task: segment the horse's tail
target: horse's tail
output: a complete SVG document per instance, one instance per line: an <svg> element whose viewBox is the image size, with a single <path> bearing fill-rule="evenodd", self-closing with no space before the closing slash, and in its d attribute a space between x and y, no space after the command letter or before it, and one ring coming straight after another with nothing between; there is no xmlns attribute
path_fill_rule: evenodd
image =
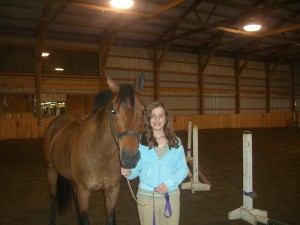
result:
<svg viewBox="0 0 300 225"><path fill-rule="evenodd" d="M57 196L56 194L57 202L57 208L59 213L61 214L67 211L71 208L72 194L72 186L71 181L70 181L62 176L60 175L58 175L57 184Z"/></svg>

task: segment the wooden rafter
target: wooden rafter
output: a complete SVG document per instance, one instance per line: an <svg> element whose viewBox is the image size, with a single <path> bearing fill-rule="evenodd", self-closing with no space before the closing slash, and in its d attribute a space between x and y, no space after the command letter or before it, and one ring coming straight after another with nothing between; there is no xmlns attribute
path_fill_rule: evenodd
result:
<svg viewBox="0 0 300 225"><path fill-rule="evenodd" d="M0 19L5 22L1 25L1 34L0 39L1 43L21 44L35 34L39 35L39 46L43 46L42 39L48 47L54 46L65 49L64 43L72 39L77 44L74 49L84 49L86 45L90 45L98 51L98 44L97 39L105 39L104 44L106 49L102 56L109 54L109 47L121 41L125 46L142 46L146 48L156 46L161 48L161 56L171 49L198 51L209 54L212 49L216 48L218 52L226 54L238 54L244 57L251 53L254 57L283 56L287 59L298 57L300 53L298 36L300 26L299 11L299 0L289 0L267 1L255 0L250 3L230 0L204 0L194 1L172 0L162 2L155 0L145 0L133 11L119 12L97 5L94 0L47 0L44 4L52 5L51 10L48 10L48 16L44 16L47 8L41 8L41 4L32 3L28 4L24 1L10 0L12 1L0 3L1 7L9 9L1 12ZM266 15L271 23L265 32L247 33L236 28L239 22L253 15ZM211 3L209 9L199 6L200 2ZM119 18L120 22L117 27L113 23L114 17ZM232 15L221 9L226 7L233 11ZM186 13L190 16L178 15L179 11ZM16 34L14 38L10 38L9 34ZM99 10L110 11L110 13L103 13ZM94 41L87 43L87 39ZM24 36L24 41L19 40ZM46 37L52 37L48 41ZM40 14L44 10L43 16ZM102 20L98 24L97 20ZM26 23L26 27L21 25Z"/></svg>
<svg viewBox="0 0 300 225"><path fill-rule="evenodd" d="M269 30L273 30L278 28L281 27L289 21L287 20L282 20L280 21L276 24L272 26ZM242 37L237 39L232 40L232 42L237 43L241 43L246 42L249 40L246 38ZM300 8L299 10L298 8L298 10L296 10L290 14L290 17L294 17L298 15L299 13ZM283 32L282 34L284 34ZM261 37L260 39L262 39Z"/></svg>
<svg viewBox="0 0 300 225"><path fill-rule="evenodd" d="M278 13L275 13L273 10L279 9L298 2L298 0L288 0L281 2L275 3L272 5L267 9L259 9L255 7L251 6L248 6L241 3L235 2L237 1L234 2L230 0L223 1L219 0L209 0L207 1L218 2L221 4L239 9L244 10L249 10L253 13L264 15L267 15L276 18L289 20L291 22L299 23L300 21L300 19L296 18L291 18Z"/></svg>
<svg viewBox="0 0 300 225"><path fill-rule="evenodd" d="M100 35L100 39L103 40L105 37L105 35L108 35L108 42L106 46L105 45L102 47L104 48L102 52L103 52L102 58L101 60L101 64L105 66L108 59L109 53L112 47L116 36L116 32L113 30L109 29L105 31ZM119 24L121 18L117 17L115 17L113 21L110 25L112 25L109 27L118 27L118 23ZM103 44L103 41L102 42ZM105 46L105 49L104 47Z"/></svg>
<svg viewBox="0 0 300 225"><path fill-rule="evenodd" d="M164 46L165 46L160 56L159 57L157 64L157 68L159 69L163 60L163 59L169 48L171 43L171 39L169 38L168 38ZM179 16L179 20L183 19L191 13L195 7L196 7L202 2L198 0L195 0L192 5ZM166 30L167 35L173 36L176 32L177 29L179 25L179 22L176 22L172 24L169 29ZM160 41L161 41L160 39L155 42Z"/></svg>

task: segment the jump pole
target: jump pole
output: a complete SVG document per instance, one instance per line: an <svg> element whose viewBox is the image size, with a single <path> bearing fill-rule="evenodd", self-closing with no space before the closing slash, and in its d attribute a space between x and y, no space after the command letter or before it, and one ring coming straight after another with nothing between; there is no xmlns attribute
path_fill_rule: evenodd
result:
<svg viewBox="0 0 300 225"><path fill-rule="evenodd" d="M210 184L202 183L199 180L199 173L198 152L198 126L194 125L193 130L193 157L191 157L191 141L192 125L192 121L189 121L188 126L188 146L186 159L189 164L192 164L193 169L193 173L192 174L190 170L189 172L189 176L190 180L189 182L182 183L181 188L184 189L191 189L191 190L193 194L197 191L209 191L210 189ZM202 173L201 174L202 177L205 177ZM207 181L206 177L205 180Z"/></svg>
<svg viewBox="0 0 300 225"><path fill-rule="evenodd" d="M253 191L252 172L252 133L249 131L244 131L243 136L243 206L228 213L228 219L230 220L241 219L253 225L255 225L259 222L264 224L268 224L267 211L253 208L253 198L256 197L256 193Z"/></svg>

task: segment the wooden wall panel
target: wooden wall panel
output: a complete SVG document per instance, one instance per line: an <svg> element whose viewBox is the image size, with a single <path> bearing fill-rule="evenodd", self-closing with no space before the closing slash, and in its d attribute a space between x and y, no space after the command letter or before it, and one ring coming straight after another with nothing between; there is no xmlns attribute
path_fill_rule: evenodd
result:
<svg viewBox="0 0 300 225"><path fill-rule="evenodd" d="M15 121L16 137L18 139L24 139L31 138L35 137L33 135L32 123L32 119L19 119Z"/></svg>
<svg viewBox="0 0 300 225"><path fill-rule="evenodd" d="M66 110L66 112L71 113L88 114L92 111L94 103L94 99L96 94L92 95L83 95L74 94L70 95L67 95Z"/></svg>
<svg viewBox="0 0 300 225"><path fill-rule="evenodd" d="M33 104L33 95L21 94L0 94L0 114L7 113L13 113L17 112L22 113L32 112Z"/></svg>
<svg viewBox="0 0 300 225"><path fill-rule="evenodd" d="M0 88L3 89L25 89L23 90L30 89L34 89L35 87L35 80L33 76L27 77L26 74L23 74L23 76L1 76L0 79Z"/></svg>
<svg viewBox="0 0 300 225"><path fill-rule="evenodd" d="M6 119L0 118L0 140L9 139L20 139L35 138L39 138L43 137L44 133L45 130L54 117L50 118L43 118L40 127L38 121L36 118L14 118Z"/></svg>
<svg viewBox="0 0 300 225"><path fill-rule="evenodd" d="M237 114L215 115L205 115L183 116L174 116L173 123L175 130L187 130L188 126L188 121L192 121L194 125L197 125L199 129L208 129L231 128L245 128L258 127L262 128L273 127L288 127L291 123L293 119L293 113L264 113L260 114Z"/></svg>
<svg viewBox="0 0 300 225"><path fill-rule="evenodd" d="M0 119L0 138L3 139L11 139L16 138L16 132L15 123L15 119Z"/></svg>
<svg viewBox="0 0 300 225"><path fill-rule="evenodd" d="M58 92L74 90L79 93L83 92L90 91L98 92L100 89L100 79L98 78L59 78L49 77L46 77L42 78L42 83L41 85L43 92L47 92L47 91L51 90L51 92Z"/></svg>
<svg viewBox="0 0 300 225"><path fill-rule="evenodd" d="M250 128L254 127L258 128L277 127L287 127L292 123L293 119L293 113L266 113L262 114L240 114L218 115L205 115L183 116L174 116L172 119L175 130L188 130L188 121L192 120L193 125L197 125L199 129L209 129L232 128ZM43 137L44 132L48 125L54 117L50 118L43 118L41 122L41 126L38 126L37 118L22 118L0 119L0 140L7 139L15 139L36 138Z"/></svg>

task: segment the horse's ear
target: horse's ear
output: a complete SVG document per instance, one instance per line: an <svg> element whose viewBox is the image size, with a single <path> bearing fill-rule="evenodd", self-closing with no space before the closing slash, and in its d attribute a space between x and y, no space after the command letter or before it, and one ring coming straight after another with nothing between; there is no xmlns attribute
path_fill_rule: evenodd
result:
<svg viewBox="0 0 300 225"><path fill-rule="evenodd" d="M145 78L144 73L141 73L139 77L137 78L136 83L136 90L140 93L142 90L144 86L144 80Z"/></svg>
<svg viewBox="0 0 300 225"><path fill-rule="evenodd" d="M113 79L108 76L107 77L107 82L110 89L113 93L118 93L120 89L119 85L116 84L113 80Z"/></svg>

